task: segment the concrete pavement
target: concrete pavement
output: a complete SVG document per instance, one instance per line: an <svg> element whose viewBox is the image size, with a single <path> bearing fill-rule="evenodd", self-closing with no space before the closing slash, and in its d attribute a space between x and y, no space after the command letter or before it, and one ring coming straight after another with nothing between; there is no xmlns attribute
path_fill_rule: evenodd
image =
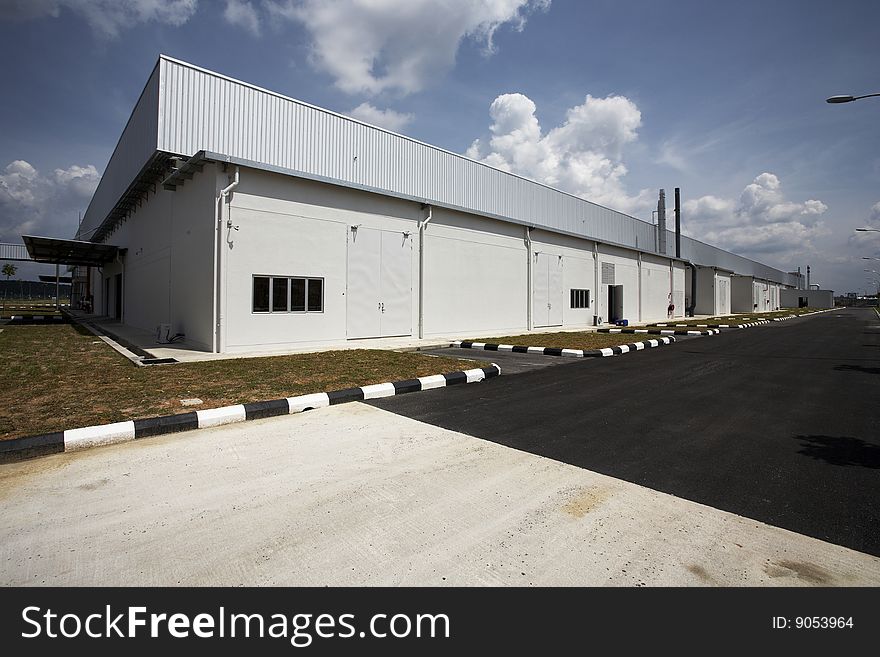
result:
<svg viewBox="0 0 880 657"><path fill-rule="evenodd" d="M375 406L447 428L604 474L787 529L880 556L880 432L880 323L872 309L842 309L832 312L681 343L629 357L596 359L502 377L480 391L445 391L441 394L372 402Z"/></svg>
<svg viewBox="0 0 880 657"><path fill-rule="evenodd" d="M353 585L880 585L880 559L577 467L426 424L357 402L288 416L173 435L0 466L0 585ZM490 384L478 384L469 391L480 397L491 393Z"/></svg>

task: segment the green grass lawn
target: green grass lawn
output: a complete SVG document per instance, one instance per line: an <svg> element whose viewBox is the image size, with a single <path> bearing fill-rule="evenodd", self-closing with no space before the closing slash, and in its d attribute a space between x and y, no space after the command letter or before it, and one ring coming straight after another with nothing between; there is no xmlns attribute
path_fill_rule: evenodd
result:
<svg viewBox="0 0 880 657"><path fill-rule="evenodd" d="M0 440L85 426L354 387L485 366L489 362L436 357L412 352L403 353L377 350L350 350L245 359L234 359L144 367L135 366L91 333L74 325L5 325L0 335ZM198 397L204 404L185 408L179 400Z"/></svg>
<svg viewBox="0 0 880 657"><path fill-rule="evenodd" d="M559 332L555 333L532 334L473 339L474 342L482 342L494 344L503 344L519 346L536 346L556 348L579 349L587 350L611 347L649 339L656 339L657 336L614 334L590 332Z"/></svg>

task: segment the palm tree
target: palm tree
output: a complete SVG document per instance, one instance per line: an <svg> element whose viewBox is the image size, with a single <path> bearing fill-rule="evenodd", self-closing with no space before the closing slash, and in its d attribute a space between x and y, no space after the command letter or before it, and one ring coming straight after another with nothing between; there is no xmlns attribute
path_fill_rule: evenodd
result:
<svg viewBox="0 0 880 657"><path fill-rule="evenodd" d="M2 275L6 276L8 280L17 273L17 266L10 263L5 263L2 268Z"/></svg>

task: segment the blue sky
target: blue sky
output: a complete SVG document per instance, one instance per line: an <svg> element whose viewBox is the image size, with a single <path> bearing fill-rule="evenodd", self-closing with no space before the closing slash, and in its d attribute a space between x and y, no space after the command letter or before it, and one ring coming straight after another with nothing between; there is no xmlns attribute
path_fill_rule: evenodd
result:
<svg viewBox="0 0 880 657"><path fill-rule="evenodd" d="M18 241L21 232L71 236L159 52L331 109L348 114L545 182L648 220L659 188L682 187L686 233L785 270L812 265L814 281L841 292L874 289L863 269L880 269L862 256L880 257L880 233L854 234L855 226L880 226L880 97L838 106L823 102L831 94L880 92L879 2L790 0L722 2L679 0L321 0L0 0L0 44L6 93L0 111L0 241Z"/></svg>

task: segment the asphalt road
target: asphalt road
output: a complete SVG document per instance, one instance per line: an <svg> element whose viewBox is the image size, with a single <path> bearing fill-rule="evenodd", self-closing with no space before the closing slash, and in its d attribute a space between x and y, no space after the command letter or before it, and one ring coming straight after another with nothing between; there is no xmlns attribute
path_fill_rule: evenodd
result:
<svg viewBox="0 0 880 657"><path fill-rule="evenodd" d="M688 341L627 356L571 363L501 377L476 386L462 386L372 401L373 405L412 418L605 474L870 554L880 555L880 332L880 321L871 309L847 309Z"/></svg>

